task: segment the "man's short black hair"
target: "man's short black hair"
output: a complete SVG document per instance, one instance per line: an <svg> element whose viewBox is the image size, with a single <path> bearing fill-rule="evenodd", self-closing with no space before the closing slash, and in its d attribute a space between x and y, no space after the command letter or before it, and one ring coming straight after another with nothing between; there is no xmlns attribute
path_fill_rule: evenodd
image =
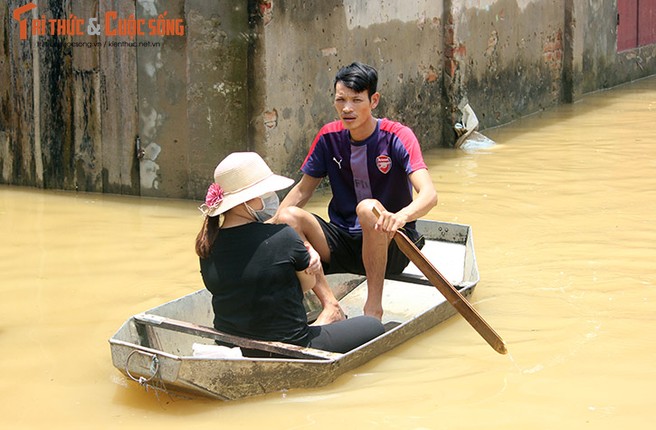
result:
<svg viewBox="0 0 656 430"><path fill-rule="evenodd" d="M377 83L378 77L376 69L371 66L358 62L353 62L353 63L340 69L336 75L334 83L334 88L339 81L348 88L354 91L359 92L367 90L369 98L377 91Z"/></svg>

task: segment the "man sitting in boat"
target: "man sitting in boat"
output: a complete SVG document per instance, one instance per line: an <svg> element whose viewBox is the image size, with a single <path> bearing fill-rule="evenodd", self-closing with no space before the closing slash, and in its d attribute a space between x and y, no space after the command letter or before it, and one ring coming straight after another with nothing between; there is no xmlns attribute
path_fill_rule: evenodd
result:
<svg viewBox="0 0 656 430"><path fill-rule="evenodd" d="M279 201L276 192L292 185L293 180L274 174L258 154L250 152L232 153L215 168L214 181L208 190L205 202L200 208L205 215L204 223L196 239L196 252L200 258L201 275L206 287L212 294L212 304L215 316L213 325L217 330L230 334L260 340L278 341L340 353L346 352L382 334L384 329L380 321L372 317L362 316L345 319L321 269L312 274L308 273L310 254L298 234L289 225L265 223L277 211ZM325 325L309 325L303 303L304 292L312 288L331 317L324 317L320 323L328 319L339 320ZM335 318L337 308L340 317Z"/></svg>
<svg viewBox="0 0 656 430"><path fill-rule="evenodd" d="M424 242L415 229L415 220L427 214L437 203L437 194L423 159L418 141L411 129L397 122L375 118L371 112L378 104L381 95L377 92L377 72L373 67L359 63L354 63L339 70L334 81L334 103L339 119L322 127L316 136L301 169L303 176L283 200L273 221L289 224L300 234L313 255L320 259L326 273L354 273L367 275L368 294L363 313L382 319L382 292L385 274L399 274L410 262L391 239L400 228L420 247ZM332 194L328 209L330 222L301 209L310 199L324 176L329 178ZM374 205L381 214L377 219L372 212ZM413 187L416 193L413 199Z"/></svg>

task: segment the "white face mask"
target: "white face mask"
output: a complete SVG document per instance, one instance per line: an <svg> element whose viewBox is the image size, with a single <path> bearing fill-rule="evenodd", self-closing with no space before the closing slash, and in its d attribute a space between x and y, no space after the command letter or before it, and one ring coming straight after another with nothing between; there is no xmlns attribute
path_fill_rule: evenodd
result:
<svg viewBox="0 0 656 430"><path fill-rule="evenodd" d="M249 213L259 222L264 222L273 217L277 210L279 206L279 198L275 192L271 192L259 197L262 201L263 207L261 210L255 210L246 203L244 203Z"/></svg>

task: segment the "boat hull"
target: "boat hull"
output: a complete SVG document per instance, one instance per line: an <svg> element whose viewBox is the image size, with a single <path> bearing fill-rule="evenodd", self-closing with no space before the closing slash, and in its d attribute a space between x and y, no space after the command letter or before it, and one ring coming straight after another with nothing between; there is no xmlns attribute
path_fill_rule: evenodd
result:
<svg viewBox="0 0 656 430"><path fill-rule="evenodd" d="M389 327L384 334L345 354L329 353L323 358L212 358L194 356L192 350L196 343L213 344L213 340L192 335L140 324L136 317L129 318L110 340L113 365L130 378L146 386L177 392L228 400L297 388L310 388L323 386L335 380L339 376L361 365L442 322L455 314L455 310L412 264L401 276L385 281L383 303L385 314L383 321ZM418 228L428 240L423 252L429 259L466 298L472 294L479 279L470 226L430 221L418 221ZM212 326L213 316L209 291L203 289L149 310L145 314L186 321L203 326ZM329 282L347 315L361 314L366 294L366 279L356 275L329 275ZM309 315L317 314L316 302L309 294L306 305Z"/></svg>

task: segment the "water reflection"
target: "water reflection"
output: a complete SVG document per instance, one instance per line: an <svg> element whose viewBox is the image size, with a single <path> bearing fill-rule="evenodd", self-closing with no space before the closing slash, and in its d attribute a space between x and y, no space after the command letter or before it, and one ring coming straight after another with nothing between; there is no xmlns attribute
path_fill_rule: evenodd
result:
<svg viewBox="0 0 656 430"><path fill-rule="evenodd" d="M320 389L287 392L236 402L172 399L165 394L147 393L112 367L107 340L127 317L201 287L193 241L201 221L195 202L142 199L0 187L0 264L2 300L0 307L0 366L2 370L0 416L15 428L57 425L68 427L99 425L126 428L153 426L160 428L205 427L211 422L222 427L331 428L338 422L361 428L589 428L646 428L653 420L651 390L656 382L654 332L656 233L652 216L656 211L656 152L656 78L652 78L587 97L578 103L523 119L506 127L483 131L497 145L469 151L438 149L425 154L441 200L428 217L472 225L481 278L472 303L508 344L511 356L499 356L458 316ZM310 207L325 215L326 196L315 199Z"/></svg>

